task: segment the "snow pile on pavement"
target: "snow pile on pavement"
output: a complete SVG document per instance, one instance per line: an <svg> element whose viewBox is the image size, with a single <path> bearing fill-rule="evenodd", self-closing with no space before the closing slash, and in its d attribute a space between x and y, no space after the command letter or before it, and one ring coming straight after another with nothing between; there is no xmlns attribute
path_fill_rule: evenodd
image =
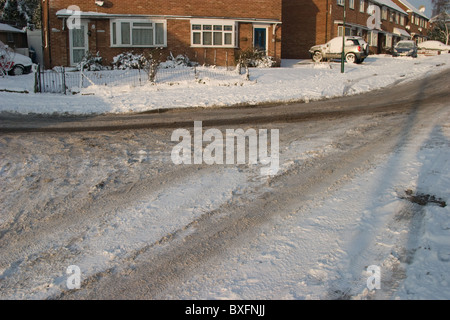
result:
<svg viewBox="0 0 450 320"><path fill-rule="evenodd" d="M29 94L0 92L0 111L20 113L24 114L33 113L51 114L55 113L70 114L92 114L142 112L156 109L202 107L227 106L246 104L275 103L298 101L309 101L362 93L367 91L381 88L433 74L450 67L450 54L431 57L407 58L395 58L385 55L376 55L368 57L362 65L345 65L345 74L340 73L340 63L331 63L316 65L307 60L298 64L291 61L283 61L283 68L255 68L250 70L250 81L201 81L185 81L147 85L140 87L120 86L111 88L103 86L91 86L77 95L33 94L33 75L0 78L0 89L20 91L27 90Z"/></svg>

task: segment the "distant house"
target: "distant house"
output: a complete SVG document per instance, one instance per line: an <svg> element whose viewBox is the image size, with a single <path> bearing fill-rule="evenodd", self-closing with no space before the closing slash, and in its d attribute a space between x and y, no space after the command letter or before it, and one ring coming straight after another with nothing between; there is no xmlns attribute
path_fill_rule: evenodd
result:
<svg viewBox="0 0 450 320"><path fill-rule="evenodd" d="M300 19L294 26L297 30L298 37L295 39L297 50L293 51L289 51L294 54L287 57L291 58L295 58L295 53L300 52L302 58L308 58L308 50L312 45L325 43L335 37L344 35L361 36L370 44L370 53L381 53L391 48L397 42L402 39L409 39L411 36L406 27L407 25L408 13L398 5L390 0L311 0L303 2L306 9L301 15ZM379 28L373 28L375 27L367 22L375 12L379 12ZM344 3L346 16L345 23L345 32L343 27L344 21ZM286 41L292 41L291 37Z"/></svg>
<svg viewBox="0 0 450 320"><path fill-rule="evenodd" d="M406 24L406 28L410 35L411 35L411 39L416 41L416 43L420 43L427 40L428 31L430 27L430 21L429 23L430 18L426 16L423 10L419 10L406 0L394 0L400 7L408 13L408 16Z"/></svg>
<svg viewBox="0 0 450 320"><path fill-rule="evenodd" d="M7 45L16 52L23 54L28 55L28 50L27 35L26 31L21 30L4 23L0 23L0 41Z"/></svg>

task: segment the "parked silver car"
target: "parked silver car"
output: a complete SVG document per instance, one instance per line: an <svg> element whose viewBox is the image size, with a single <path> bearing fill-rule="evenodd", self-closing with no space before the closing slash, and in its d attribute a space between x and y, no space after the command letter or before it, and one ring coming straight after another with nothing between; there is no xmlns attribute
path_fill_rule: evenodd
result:
<svg viewBox="0 0 450 320"><path fill-rule="evenodd" d="M342 44L343 40L342 37L336 37L329 41L328 43L314 46L310 48L309 52L313 61L316 62L324 61L334 59L341 59L342 55ZM345 36L345 58L346 62L351 63L362 63L368 55L369 51L369 47L367 43L363 38L355 36Z"/></svg>

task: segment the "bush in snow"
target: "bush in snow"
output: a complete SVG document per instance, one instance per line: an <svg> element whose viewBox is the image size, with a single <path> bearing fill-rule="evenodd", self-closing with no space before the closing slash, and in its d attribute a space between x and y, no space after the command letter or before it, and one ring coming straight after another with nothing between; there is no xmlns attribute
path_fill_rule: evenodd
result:
<svg viewBox="0 0 450 320"><path fill-rule="evenodd" d="M114 69L119 70L139 69L143 69L146 62L146 58L145 58L144 54L135 54L132 52L125 52L114 57L113 60L112 65Z"/></svg>
<svg viewBox="0 0 450 320"><path fill-rule="evenodd" d="M191 67L199 64L197 63L189 61L191 60L185 55L181 55L181 54L176 57L175 58L171 52L169 56L168 56L166 61L161 63L160 66L162 68L170 68L187 67Z"/></svg>
<svg viewBox="0 0 450 320"><path fill-rule="evenodd" d="M109 68L102 66L103 58L99 55L98 51L95 56L93 55L89 52L87 52L80 63L77 65L77 69L80 70L83 68L83 70L94 71L99 71L104 70Z"/></svg>
<svg viewBox="0 0 450 320"><path fill-rule="evenodd" d="M253 67L257 67L266 68L275 66L275 62L272 57L266 56L265 51L253 48L250 49L240 50L235 55L236 59L236 63L238 67L246 67L244 68Z"/></svg>

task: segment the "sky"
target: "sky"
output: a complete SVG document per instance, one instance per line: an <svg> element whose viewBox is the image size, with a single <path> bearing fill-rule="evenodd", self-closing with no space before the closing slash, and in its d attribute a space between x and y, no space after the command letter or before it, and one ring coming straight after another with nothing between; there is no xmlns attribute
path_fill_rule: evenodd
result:
<svg viewBox="0 0 450 320"><path fill-rule="evenodd" d="M430 18L432 17L432 6L433 8L432 1L430 0L406 0L409 2L417 8L418 8L422 5L424 5L426 9L425 14L427 16Z"/></svg>

